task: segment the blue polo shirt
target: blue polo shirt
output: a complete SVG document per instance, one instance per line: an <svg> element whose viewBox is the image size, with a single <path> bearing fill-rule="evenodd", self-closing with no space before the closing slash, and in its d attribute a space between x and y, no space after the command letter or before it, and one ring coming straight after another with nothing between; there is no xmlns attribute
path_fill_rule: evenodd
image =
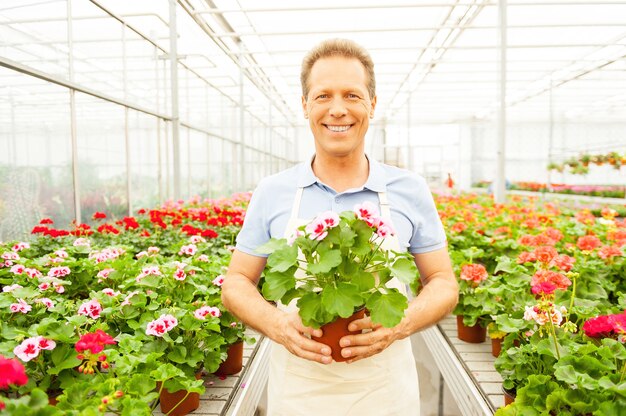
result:
<svg viewBox="0 0 626 416"><path fill-rule="evenodd" d="M355 205L369 201L379 206L378 192L386 192L390 207L392 223L397 233L400 247L404 247L412 253L424 253L440 249L446 246L446 236L429 189L423 177L407 170L383 164L369 158L369 177L362 187L350 189L339 193L320 181L313 172L310 161L302 163L261 180L253 194L245 217L243 226L236 240L236 248L240 251L254 256L268 257L254 250L272 238L283 238L293 205L297 189L302 186L303 192L297 218L311 220L324 211L340 212L353 209Z"/></svg>

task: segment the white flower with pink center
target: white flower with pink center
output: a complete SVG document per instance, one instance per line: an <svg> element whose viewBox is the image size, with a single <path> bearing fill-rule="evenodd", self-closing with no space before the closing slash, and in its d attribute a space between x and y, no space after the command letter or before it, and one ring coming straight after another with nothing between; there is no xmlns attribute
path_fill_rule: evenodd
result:
<svg viewBox="0 0 626 416"><path fill-rule="evenodd" d="M567 313L566 308L562 306L558 309L553 306L551 307L552 309L549 313L546 311L539 308L539 306L526 306L525 308L524 319L528 321L533 320L540 325L544 325L550 321L550 316L552 319L552 323L557 326L560 325L563 318L563 315Z"/></svg>
<svg viewBox="0 0 626 416"><path fill-rule="evenodd" d="M215 285L218 286L222 286L223 282L224 282L225 278L223 275L219 275L211 282Z"/></svg>
<svg viewBox="0 0 626 416"><path fill-rule="evenodd" d="M179 268L174 272L173 276L176 280L183 281L186 279L186 274L184 270Z"/></svg>
<svg viewBox="0 0 626 416"><path fill-rule="evenodd" d="M111 268L105 268L97 273L97 277L100 279L107 279L111 273L115 271L115 269Z"/></svg>
<svg viewBox="0 0 626 416"><path fill-rule="evenodd" d="M290 246L292 246L297 238L304 235L304 232L296 229L287 239L287 244Z"/></svg>
<svg viewBox="0 0 626 416"><path fill-rule="evenodd" d="M201 254L201 255L197 257L197 260L201 262L209 262L209 256L205 254Z"/></svg>
<svg viewBox="0 0 626 416"><path fill-rule="evenodd" d="M24 287L18 284L12 284L14 285L4 286L2 291L6 293L8 293L20 288Z"/></svg>
<svg viewBox="0 0 626 416"><path fill-rule="evenodd" d="M51 288L52 286L51 282L45 281L38 285L38 287L41 291L45 291Z"/></svg>
<svg viewBox="0 0 626 416"><path fill-rule="evenodd" d="M305 228L306 233L309 234L309 238L315 240L319 241L325 238L328 233L328 229L334 227L338 225L340 220L338 214L331 211L325 211L316 217L312 222L308 224Z"/></svg>
<svg viewBox="0 0 626 416"><path fill-rule="evenodd" d="M38 345L41 350L53 350L56 346L56 345L55 341L47 339L41 336L37 336L39 337L34 337L35 343L36 341Z"/></svg>
<svg viewBox="0 0 626 416"><path fill-rule="evenodd" d="M161 250L157 247L153 246L149 247L148 248L148 253L152 255L158 254L160 251Z"/></svg>
<svg viewBox="0 0 626 416"><path fill-rule="evenodd" d="M14 348L13 352L18 358L24 362L27 362L35 358L39 355L40 350L39 343L37 337L26 339L19 345Z"/></svg>
<svg viewBox="0 0 626 416"><path fill-rule="evenodd" d="M184 269L189 264L182 262L178 261L174 261L173 263L176 267L176 268L180 269Z"/></svg>
<svg viewBox="0 0 626 416"><path fill-rule="evenodd" d="M201 236L193 235L195 236L191 236L190 239L191 243L195 244L204 243L206 242L206 239Z"/></svg>
<svg viewBox="0 0 626 416"><path fill-rule="evenodd" d="M106 288L102 290L102 294L103 293L108 296L113 297L119 296L121 293L118 291L116 291L111 288Z"/></svg>
<svg viewBox="0 0 626 416"><path fill-rule="evenodd" d="M14 245L13 245L12 249L14 252L18 252L22 250L30 248L30 244L26 242L19 242Z"/></svg>
<svg viewBox="0 0 626 416"><path fill-rule="evenodd" d="M58 282L53 282L53 286L56 292L60 294L65 292L65 290L63 284Z"/></svg>
<svg viewBox="0 0 626 416"><path fill-rule="evenodd" d="M20 258L20 257L17 253L13 252L4 252L0 257L1 257L6 260L19 260Z"/></svg>
<svg viewBox="0 0 626 416"><path fill-rule="evenodd" d="M178 322L176 318L171 315L162 315L157 319L148 323L146 330L146 334L161 337L172 329L176 326Z"/></svg>
<svg viewBox="0 0 626 416"><path fill-rule="evenodd" d="M205 306L202 307L194 311L194 317L200 320L205 320L207 315L211 315L213 317L219 317L221 316L221 312L219 308L215 307Z"/></svg>
<svg viewBox="0 0 626 416"><path fill-rule="evenodd" d="M395 235L395 231L390 221L388 221L380 217L377 226L377 235L383 238L386 238L387 236L391 236Z"/></svg>
<svg viewBox="0 0 626 416"><path fill-rule="evenodd" d="M149 255L147 251L142 251L138 253L137 253L135 257L138 259L140 259Z"/></svg>
<svg viewBox="0 0 626 416"><path fill-rule="evenodd" d="M27 303L22 299L18 299L18 303L14 303L10 305L10 311L13 313L23 313L25 314L32 310L32 306Z"/></svg>
<svg viewBox="0 0 626 416"><path fill-rule="evenodd" d="M158 266L150 266L142 269L142 272L136 277L136 281L138 282L147 276L151 275L158 276L162 276L162 274Z"/></svg>
<svg viewBox="0 0 626 416"><path fill-rule="evenodd" d="M130 301L133 296L139 293L139 291L132 291L126 296L124 300L121 304L120 306L122 306L131 305Z"/></svg>
<svg viewBox="0 0 626 416"><path fill-rule="evenodd" d="M78 314L87 316L94 319L98 319L102 311L102 307L97 299L93 299L84 303L79 307Z"/></svg>
<svg viewBox="0 0 626 416"><path fill-rule="evenodd" d="M190 245L186 245L182 246L178 254L181 255L193 256L197 251L197 246L194 244L188 244Z"/></svg>
<svg viewBox="0 0 626 416"><path fill-rule="evenodd" d="M75 247L84 246L89 247L90 245L90 241L86 238L78 238L73 242L73 246Z"/></svg>
<svg viewBox="0 0 626 416"><path fill-rule="evenodd" d="M50 269L47 275L51 277L63 277L69 275L71 272L70 268L66 266L62 266L58 267L54 267Z"/></svg>
<svg viewBox="0 0 626 416"><path fill-rule="evenodd" d="M15 264L17 265L12 266L10 270L13 274L18 275L20 275L25 271L26 267L20 264Z"/></svg>
<svg viewBox="0 0 626 416"><path fill-rule="evenodd" d="M58 249L60 250L56 250L54 253L57 257L62 258L64 259L69 257L67 252L63 249Z"/></svg>
<svg viewBox="0 0 626 416"><path fill-rule="evenodd" d="M38 270L33 268L25 268L24 271L29 277L30 278L37 278L42 277L42 273Z"/></svg>
<svg viewBox="0 0 626 416"><path fill-rule="evenodd" d="M89 254L89 259L95 260L96 264L109 260L112 260L117 258L125 253L125 250L118 248L106 248L101 251L95 251Z"/></svg>
<svg viewBox="0 0 626 416"><path fill-rule="evenodd" d="M365 221L370 227L374 225L378 218L379 214L378 207L374 204L368 201L366 201L361 204L358 204L354 206L353 210L358 218Z"/></svg>
<svg viewBox="0 0 626 416"><path fill-rule="evenodd" d="M35 303L39 303L44 305L47 309L54 307L54 303L51 299L47 298L40 298L35 300Z"/></svg>

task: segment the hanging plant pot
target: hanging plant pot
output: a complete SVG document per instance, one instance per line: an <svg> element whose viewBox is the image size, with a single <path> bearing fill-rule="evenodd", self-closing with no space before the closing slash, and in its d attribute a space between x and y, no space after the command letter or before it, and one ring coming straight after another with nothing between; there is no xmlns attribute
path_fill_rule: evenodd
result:
<svg viewBox="0 0 626 416"><path fill-rule="evenodd" d="M221 364L215 374L219 376L223 376L232 375L240 372L243 366L243 341L239 341L228 348L226 360Z"/></svg>
<svg viewBox="0 0 626 416"><path fill-rule="evenodd" d="M486 335L486 328L481 327L478 323L473 326L469 327L464 325L462 316L457 316L457 326L458 338L463 341L471 343L481 343L485 341Z"/></svg>
<svg viewBox="0 0 626 416"><path fill-rule="evenodd" d="M169 392L165 387L161 391L159 396L161 412L169 416L183 416L188 414L195 410L199 407L199 393L190 393L186 390L180 390L173 392ZM195 376L197 380L201 378L201 372L198 372ZM157 382L157 389L160 389L160 382Z"/></svg>
<svg viewBox="0 0 626 416"><path fill-rule="evenodd" d="M512 389L513 390L508 390L503 387L502 386L502 390L504 395L504 400L505 406L506 406L513 403L515 399L516 395L516 390Z"/></svg>
<svg viewBox="0 0 626 416"><path fill-rule="evenodd" d="M503 338L491 338L491 347L492 355L497 358L500 354L502 346L503 340Z"/></svg>
<svg viewBox="0 0 626 416"><path fill-rule="evenodd" d="M363 318L365 315L365 309L361 309L348 318L338 318L333 322L326 324L321 327L323 333L322 337L311 337L315 340L329 346L331 349L331 355L334 361L339 362L345 362L350 358L344 358L341 354L342 347L340 347L339 342L341 338L347 335L352 335L359 334L361 331L349 331L348 328L349 323L355 320Z"/></svg>

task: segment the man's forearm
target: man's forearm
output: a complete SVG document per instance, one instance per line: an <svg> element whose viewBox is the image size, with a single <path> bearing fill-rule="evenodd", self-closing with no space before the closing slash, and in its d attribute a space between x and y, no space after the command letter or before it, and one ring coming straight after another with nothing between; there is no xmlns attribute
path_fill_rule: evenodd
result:
<svg viewBox="0 0 626 416"><path fill-rule="evenodd" d="M278 316L281 312L265 300L258 291L256 286L246 277L239 274L228 274L222 287L222 301L225 307L245 324L249 327L273 339L272 323L277 322Z"/></svg>
<svg viewBox="0 0 626 416"><path fill-rule="evenodd" d="M416 332L424 329L437 323L451 312L458 302L458 287L455 280L447 278L434 278L427 284L426 284L420 294L410 302L406 312L405 317L397 327L400 339L405 338Z"/></svg>

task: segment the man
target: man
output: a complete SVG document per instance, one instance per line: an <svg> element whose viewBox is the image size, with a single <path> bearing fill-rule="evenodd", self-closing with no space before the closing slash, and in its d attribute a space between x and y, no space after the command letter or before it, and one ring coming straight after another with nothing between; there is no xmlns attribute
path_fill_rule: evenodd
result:
<svg viewBox="0 0 626 416"><path fill-rule="evenodd" d="M324 42L313 49L303 60L301 79L303 93L302 106L315 140L315 154L312 160L262 180L253 195L222 290L223 304L245 323L273 340L268 389L268 415L419 415L419 394L414 362L408 336L436 323L454 308L458 297L458 288L450 263L443 229L424 179L404 170L380 164L364 154L364 139L376 106L374 66L367 51L351 41L334 39ZM351 209L364 201L380 204L383 216L387 213L398 232L399 246L412 252L425 288L411 301L400 324L392 328L373 325L368 317L353 322L349 329L365 332L341 338L342 355L350 359L345 363L332 362L329 347L310 339L311 335L320 336L322 331L303 326L297 311L284 305L275 306L265 301L256 288L267 259L254 250L272 237L280 238L289 234L294 227L326 210L338 212Z"/></svg>

